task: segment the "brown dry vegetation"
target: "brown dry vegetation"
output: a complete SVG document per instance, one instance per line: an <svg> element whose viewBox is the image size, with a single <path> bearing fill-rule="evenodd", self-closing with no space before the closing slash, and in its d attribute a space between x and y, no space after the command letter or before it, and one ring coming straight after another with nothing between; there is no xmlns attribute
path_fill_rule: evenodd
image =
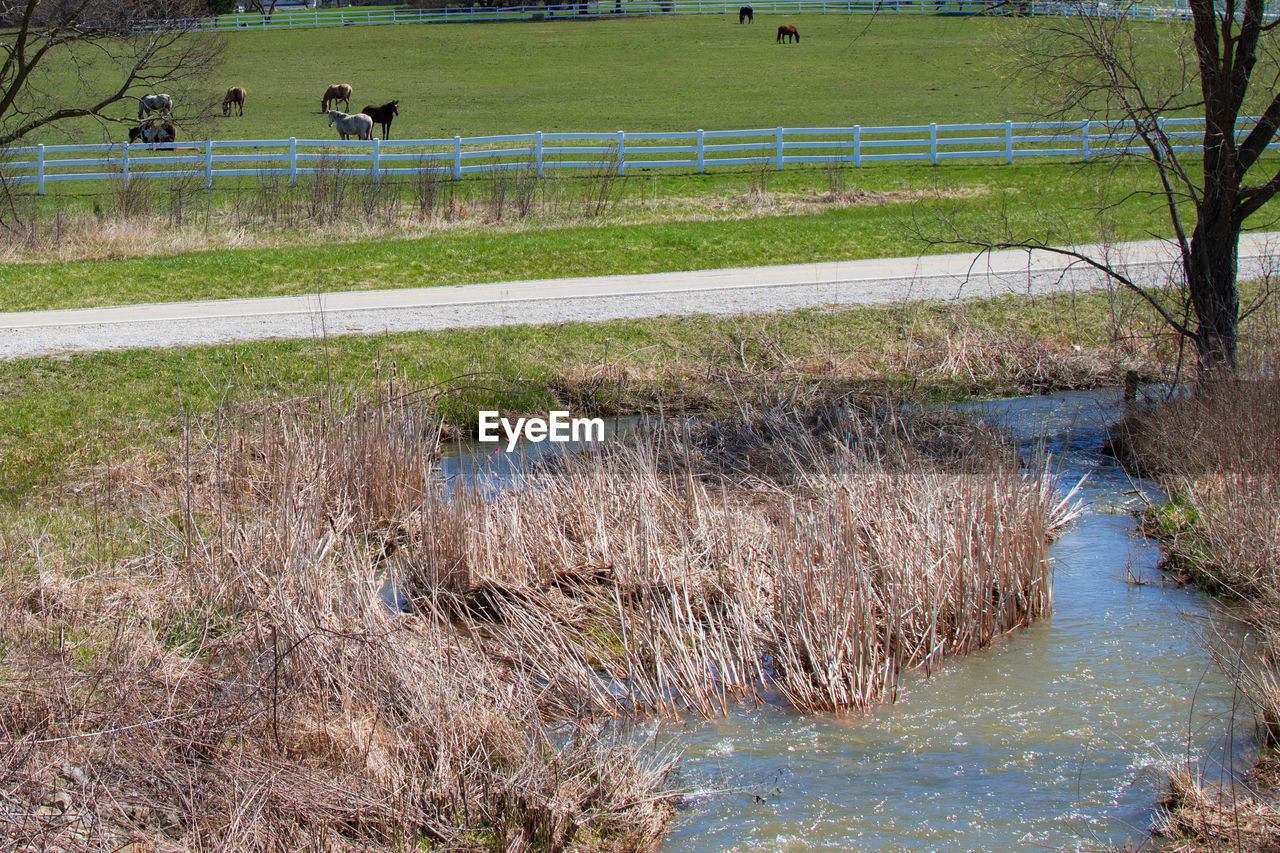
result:
<svg viewBox="0 0 1280 853"><path fill-rule="evenodd" d="M793 395L745 403L738 417L714 423L673 422L531 470L519 491L446 488L435 465L438 421L409 395L338 410L330 399L232 408L184 427L182 447L166 461L117 465L83 488L128 507L139 540L89 571L71 571L31 546L29 570L7 574L0 605L0 839L5 849L103 850L409 849L424 841L433 849L645 850L654 846L672 806L671 753L628 734L623 720L650 713L722 713L731 701L781 698L800 708L841 709L891 698L900 671L979 646L1045 612L1051 603L1045 540L1068 512L1053 496L1042 463L1023 467L1013 449L966 423L825 399L796 404ZM409 613L386 607L379 587L395 576L412 595Z"/></svg>
<svg viewBox="0 0 1280 853"><path fill-rule="evenodd" d="M312 242L314 227L324 227L327 238L336 242L411 238L478 229L514 233L533 228L604 221L616 225L743 219L766 216L810 214L824 210L973 197L985 194L985 188L872 191L846 188L847 177L833 169L829 190L802 192L767 189L767 178L754 179L748 191L647 199L627 190L615 173L604 169L573 180L541 180L531 168L499 172L461 184L425 169L416 177L372 183L366 177L326 171L291 188L286 177L263 175L249 191L216 194L205 191L201 175L164 181L136 177L127 185L117 180L90 211L58 211L36 215L35 209L5 226L0 263L126 258L212 250L284 247Z"/></svg>
<svg viewBox="0 0 1280 853"><path fill-rule="evenodd" d="M1275 751L1280 745L1280 523L1280 376L1268 354L1276 351L1274 339L1264 332L1264 340L1253 340L1244 354L1246 367L1239 380L1207 386L1186 397L1131 411L1116 433L1116 450L1129 467L1156 478L1172 498L1166 505L1149 509L1142 523L1145 530L1164 539L1168 547L1167 568L1186 581L1195 583L1234 603L1233 614L1254 628L1261 652L1257 659L1241 658L1238 651L1223 650L1219 660L1257 714L1261 752L1259 771L1225 791L1206 783L1184 769L1174 772L1164 811L1153 828L1166 842L1160 849L1187 851L1274 851L1280 849L1280 806L1275 787Z"/></svg>

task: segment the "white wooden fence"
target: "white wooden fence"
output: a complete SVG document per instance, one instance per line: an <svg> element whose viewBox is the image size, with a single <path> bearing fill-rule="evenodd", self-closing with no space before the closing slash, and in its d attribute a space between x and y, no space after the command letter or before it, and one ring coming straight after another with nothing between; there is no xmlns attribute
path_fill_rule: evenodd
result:
<svg viewBox="0 0 1280 853"><path fill-rule="evenodd" d="M970 15L1064 16L1090 12L1144 20L1176 20L1190 17L1185 1L1141 3L1107 0L566 0L550 0L546 4L497 7L485 7L465 2L433 9L320 9L301 11L280 11L269 17L259 14L226 15L214 18L176 22L178 26L233 31L408 23L449 23L541 20L563 18L701 14L736 15L740 6L749 4L757 14L862 13L904 13ZM140 25L138 29L171 28L175 21Z"/></svg>
<svg viewBox="0 0 1280 853"><path fill-rule="evenodd" d="M41 195L49 183L71 181L196 178L211 188L216 179L287 175L295 186L299 176L324 173L365 174L376 182L384 177L433 172L454 178L503 170L526 170L541 177L549 170L605 170L622 175L643 170L664 169L701 172L718 167L784 168L789 165L861 166L879 162L921 162L935 165L950 160L976 159L995 164L1026 158L1072 158L1081 160L1146 151L1126 123L1093 121L1063 122L1003 122L999 123L689 131L685 132L540 133L413 140L367 140L304 139L211 141L145 144L43 145L10 149L0 157L0 180L12 184L34 184ZM1159 119L1160 128L1174 151L1198 151L1204 128L1203 118ZM1236 130L1243 136L1257 120L1244 118Z"/></svg>

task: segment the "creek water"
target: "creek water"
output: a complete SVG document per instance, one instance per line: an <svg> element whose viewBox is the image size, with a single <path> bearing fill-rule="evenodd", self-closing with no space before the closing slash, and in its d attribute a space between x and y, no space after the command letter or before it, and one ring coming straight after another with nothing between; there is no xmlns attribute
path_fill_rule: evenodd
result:
<svg viewBox="0 0 1280 853"><path fill-rule="evenodd" d="M1208 634L1229 646L1245 641L1237 626L1204 595L1164 584L1157 545L1139 536L1130 510L1141 495L1158 496L1150 485L1132 480L1101 452L1106 427L1122 414L1119 388L959 405L1026 440L1045 439L1063 492L1085 480L1078 492L1084 511L1053 543L1054 603L1052 615L1004 637L988 649L948 661L930 675L908 674L897 702L845 715L803 715L777 706L740 710L723 719L657 725L659 741L670 736L683 751L680 780L690 792L661 849L668 851L919 851L1096 850L1144 838L1169 764L1190 762L1207 780L1224 782L1253 759L1252 719L1207 651ZM521 465L559 447L526 444L518 454L493 453L493 446L457 445L441 460L444 476L495 488L518 487Z"/></svg>
<svg viewBox="0 0 1280 853"><path fill-rule="evenodd" d="M666 851L910 851L1093 850L1143 839L1163 784L1161 765L1188 761L1215 782L1253 757L1251 720L1206 650L1208 632L1232 644L1243 641L1236 627L1199 592L1162 585L1156 545L1140 537L1126 508L1146 485L1133 482L1101 452L1105 426L1120 417L1120 391L1114 389L962 405L1024 438L1046 437L1063 490L1088 477L1079 493L1085 512L1053 543L1054 603L1052 616L1004 637L992 647L949 662L930 676L908 676L898 702L851 715L805 715L770 707L672 728L684 748L683 782L703 794L690 797L663 846ZM1152 584L1137 587L1124 579L1127 572Z"/></svg>

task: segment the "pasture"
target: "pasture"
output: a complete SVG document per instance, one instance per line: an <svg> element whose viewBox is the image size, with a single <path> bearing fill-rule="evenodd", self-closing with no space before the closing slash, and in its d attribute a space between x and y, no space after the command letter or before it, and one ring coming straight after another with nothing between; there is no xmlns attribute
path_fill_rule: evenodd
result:
<svg viewBox="0 0 1280 853"><path fill-rule="evenodd" d="M336 138L320 110L321 97L329 83L352 83L351 111L400 98L402 110L391 131L394 139L547 131L679 130L984 121L1032 118L1038 114L1028 87L1007 66L1002 39L1016 38L1025 21L904 15L787 15L759 12L753 25L739 25L735 14L581 21L567 20L494 24L398 25L228 33L223 71L202 93L214 117L202 124L191 119L197 104L178 102L180 138ZM124 127L84 123L34 141L119 141L125 137ZM222 117L220 104L228 86L248 88L245 116ZM774 42L779 23L796 24L804 39L799 45ZM137 105L128 101L117 108L122 123L132 121ZM1142 25L1157 40L1165 25Z"/></svg>

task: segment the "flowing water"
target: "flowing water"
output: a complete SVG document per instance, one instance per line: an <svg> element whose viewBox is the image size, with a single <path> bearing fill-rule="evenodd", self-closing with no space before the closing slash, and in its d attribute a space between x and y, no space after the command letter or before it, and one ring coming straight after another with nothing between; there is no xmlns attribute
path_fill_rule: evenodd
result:
<svg viewBox="0 0 1280 853"><path fill-rule="evenodd" d="M1064 489L1089 476L1080 492L1086 511L1051 547L1055 568L1053 614L977 653L952 661L929 677L909 676L898 702L853 715L801 715L777 709L756 710L678 728L685 784L702 791L676 819L665 851L905 851L1096 850L1111 843L1141 840L1162 785L1161 764L1191 760L1206 777L1218 780L1227 764L1245 765L1251 756L1250 724L1243 708L1233 709L1233 689L1210 659L1204 640L1206 632L1228 630L1227 641L1241 641L1231 625L1201 593L1160 585L1157 546L1139 537L1126 507L1142 488L1100 454L1104 426L1119 416L1118 389L965 405L1023 437L1047 436ZM1125 581L1126 572L1154 584L1137 587Z"/></svg>
<svg viewBox="0 0 1280 853"><path fill-rule="evenodd" d="M724 719L660 727L683 747L682 782L693 791L664 844L665 851L920 851L1091 850L1142 839L1164 782L1161 767L1190 761L1205 778L1225 781L1230 766L1244 767L1252 757L1251 720L1206 650L1207 632L1230 644L1243 642L1237 628L1200 592L1163 585L1157 546L1137 535L1130 507L1150 486L1132 481L1100 452L1106 426L1120 417L1120 391L1115 389L962 405L1025 439L1046 437L1063 491L1087 477L1078 494L1085 510L1051 547L1055 567L1053 614L977 653L950 661L929 676L908 675L898 702L847 715L803 715L776 707L740 711ZM521 455L495 454L465 446L445 455L445 474L498 487L518 485ZM526 446L526 459L554 449L546 444ZM1134 586L1125 576L1150 582Z"/></svg>

